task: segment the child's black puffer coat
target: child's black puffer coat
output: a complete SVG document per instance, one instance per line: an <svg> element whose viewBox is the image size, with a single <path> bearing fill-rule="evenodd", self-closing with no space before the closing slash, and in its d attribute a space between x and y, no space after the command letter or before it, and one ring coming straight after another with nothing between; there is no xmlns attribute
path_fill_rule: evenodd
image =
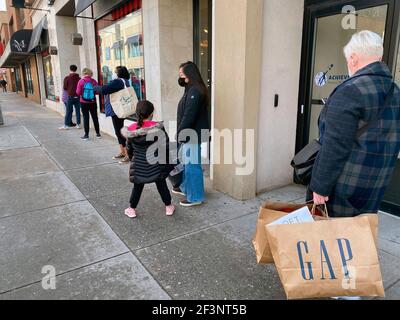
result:
<svg viewBox="0 0 400 320"><path fill-rule="evenodd" d="M166 179L171 171L173 170L174 166L169 164L169 138L162 122L159 122L154 126L146 128L140 128L130 132L126 126L121 131L122 135L127 138L127 148L129 159L131 160L130 173L130 179L131 183L140 184L149 184L161 179Z"/></svg>

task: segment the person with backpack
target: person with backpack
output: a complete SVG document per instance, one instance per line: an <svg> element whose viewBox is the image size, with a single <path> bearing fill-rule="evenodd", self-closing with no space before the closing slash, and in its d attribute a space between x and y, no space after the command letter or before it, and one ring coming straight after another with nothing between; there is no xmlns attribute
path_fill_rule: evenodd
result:
<svg viewBox="0 0 400 320"><path fill-rule="evenodd" d="M124 211L129 218L137 218L136 209L140 200L145 184L156 183L158 191L166 207L166 216L172 216L175 211L175 207L172 203L172 198L166 180L174 166L169 164L169 139L162 122L155 122L151 120L154 112L154 107L152 103L146 100L138 101L136 113L138 118L138 122L122 129L122 134L127 138L127 148L129 159L131 160L130 175L130 180L134 185L130 201L130 207ZM156 152L157 161L149 161L148 157L148 153L152 155ZM164 157L161 153L159 152L164 152Z"/></svg>
<svg viewBox="0 0 400 320"><path fill-rule="evenodd" d="M130 87L130 75L128 69L124 66L118 66L115 70L112 77L112 81L107 84L103 86L98 86L94 88L96 93L100 94L105 95L105 111L106 117L111 117L115 133L119 143L120 149L120 153L112 158L115 160L119 160L119 164L128 164L130 161L127 154L126 147L126 140L121 134L121 130L124 126L125 119L120 119L115 113L112 107L110 100L110 95L114 93L118 92L122 90L126 87Z"/></svg>
<svg viewBox="0 0 400 320"><path fill-rule="evenodd" d="M89 140L89 132L90 128L89 125L90 119L89 114L91 115L94 125L97 137L97 138L101 138L99 123L98 119L97 108L96 96L95 92L94 87L98 86L97 81L92 78L93 74L92 70L85 68L82 70L83 78L78 82L76 94L80 97L80 102L82 107L82 111L84 120L84 130L85 134L81 139L85 140Z"/></svg>

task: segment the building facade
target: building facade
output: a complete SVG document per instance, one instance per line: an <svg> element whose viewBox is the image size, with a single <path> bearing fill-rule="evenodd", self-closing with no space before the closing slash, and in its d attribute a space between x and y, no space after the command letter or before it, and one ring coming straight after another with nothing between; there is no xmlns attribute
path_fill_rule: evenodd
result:
<svg viewBox="0 0 400 320"><path fill-rule="evenodd" d="M10 88L22 96L27 98L37 103L41 103L37 61L34 54L29 49L32 32L31 9L21 8L11 0L7 0L7 8L6 21L2 23L1 32L2 54L0 60L0 68L5 68L9 69L6 74ZM29 6L31 2L27 1L25 3Z"/></svg>
<svg viewBox="0 0 400 320"><path fill-rule="evenodd" d="M64 114L64 107L60 100L62 93L62 81L70 64L77 64L80 70L86 66L93 70L96 77L102 85L110 81L113 69L119 65L127 66L131 74L131 82L139 97L151 100L156 106L156 119L164 120L174 137L177 104L183 93L177 82L179 64L192 59L198 64L212 96L210 119L214 130L210 145L204 147L204 156L210 155L210 175L214 188L239 199L250 199L259 193L293 183L293 172L289 164L294 154L318 135L317 122L323 103L335 87L348 77L342 49L356 31L367 29L380 33L385 39L385 60L400 84L400 2L395 0L143 0L71 0L41 1L37 0L31 6L47 11L30 11L33 30L46 18L49 41L49 46L35 50L41 102L50 108ZM384 210L400 212L400 162L387 195ZM244 142L235 140L233 150L219 135L225 129L245 129L237 132ZM234 158L235 148L248 156L244 163L228 163L226 157ZM100 123L102 130L113 135L112 121L101 114ZM247 166L252 170L242 175L236 173ZM326 76L321 84L321 74Z"/></svg>

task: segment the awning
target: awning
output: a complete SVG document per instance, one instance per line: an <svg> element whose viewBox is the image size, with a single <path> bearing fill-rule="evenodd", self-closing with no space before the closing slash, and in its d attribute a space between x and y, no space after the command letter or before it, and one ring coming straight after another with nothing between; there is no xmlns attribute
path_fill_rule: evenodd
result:
<svg viewBox="0 0 400 320"><path fill-rule="evenodd" d="M74 15L75 17L77 16L84 11L96 1L97 0L78 0L75 11Z"/></svg>
<svg viewBox="0 0 400 320"><path fill-rule="evenodd" d="M28 29L23 29L15 32L12 36L9 43L7 45L3 54L0 59L0 68L10 68L18 66L29 58L33 54L28 51L30 40L31 42L32 30Z"/></svg>
<svg viewBox="0 0 400 320"><path fill-rule="evenodd" d="M30 43L29 42L29 46L28 51L30 52L38 46L39 46L42 33L43 30L48 28L47 17L46 15L35 27L33 30Z"/></svg>
<svg viewBox="0 0 400 320"><path fill-rule="evenodd" d="M118 41L116 42L115 42L111 48L112 49L122 49L123 47L123 41Z"/></svg>
<svg viewBox="0 0 400 320"><path fill-rule="evenodd" d="M132 44L141 45L142 43L142 35L136 35L128 37L125 43L125 45Z"/></svg>

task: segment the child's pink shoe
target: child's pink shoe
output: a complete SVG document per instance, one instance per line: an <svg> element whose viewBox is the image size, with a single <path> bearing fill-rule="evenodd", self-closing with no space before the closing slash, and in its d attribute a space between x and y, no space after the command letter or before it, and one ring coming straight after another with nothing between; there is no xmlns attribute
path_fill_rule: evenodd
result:
<svg viewBox="0 0 400 320"><path fill-rule="evenodd" d="M129 217L130 218L135 218L137 217L135 209L131 208L129 208L125 210L125 215Z"/></svg>
<svg viewBox="0 0 400 320"><path fill-rule="evenodd" d="M175 212L176 209L174 205L169 205L171 206L167 206L166 209L166 215L169 216L173 216Z"/></svg>

